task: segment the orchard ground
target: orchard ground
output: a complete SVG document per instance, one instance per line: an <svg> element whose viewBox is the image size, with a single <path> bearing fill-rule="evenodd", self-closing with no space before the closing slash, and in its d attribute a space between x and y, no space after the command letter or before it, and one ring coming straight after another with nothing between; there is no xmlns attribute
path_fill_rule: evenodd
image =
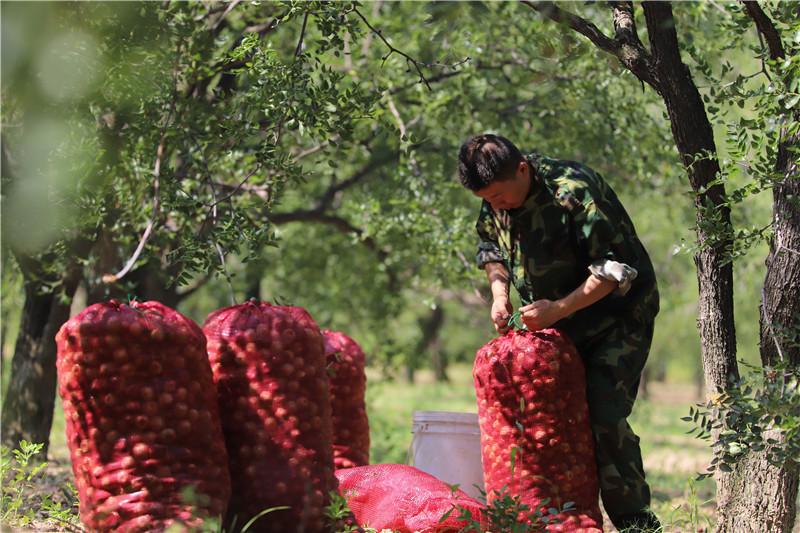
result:
<svg viewBox="0 0 800 533"><path fill-rule="evenodd" d="M641 438L645 469L653 491L653 506L665 525L665 533L712 531L715 515L714 480L694 481L698 474L705 471L712 457L707 442L687 433L693 426L680 419L688 415L690 407L702 402L696 385L652 382L648 387L648 396L637 401L630 423ZM456 365L448 369L450 382L439 383L426 371L416 373L413 385L402 379L387 380L376 372L368 372L367 401L370 420L371 463L405 463L412 435L411 431L413 410L476 412L475 394L471 379L471 366ZM63 416L57 403L56 417L48 459L50 463L36 487L43 493L59 495L72 479L69 455L63 432ZM16 529L3 525L2 532L38 533L69 530L50 523L38 522L29 527ZM612 533L616 531L605 516L604 521L605 531ZM800 523L793 532L800 533Z"/></svg>

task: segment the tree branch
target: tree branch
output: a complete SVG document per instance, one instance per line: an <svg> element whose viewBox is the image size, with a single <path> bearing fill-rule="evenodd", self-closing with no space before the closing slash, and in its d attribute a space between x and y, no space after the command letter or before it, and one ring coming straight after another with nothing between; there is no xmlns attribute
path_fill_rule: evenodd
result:
<svg viewBox="0 0 800 533"><path fill-rule="evenodd" d="M375 168L386 163L393 160L397 160L399 156L395 153L387 153L386 155L372 159L365 165L355 172L348 178L344 180L332 183L325 192L320 195L315 203L315 208L324 209L331 206L333 200L337 194L346 189L357 184L370 175Z"/></svg>
<svg viewBox="0 0 800 533"><path fill-rule="evenodd" d="M376 254L377 258L381 261L385 261L389 254L388 250L382 249L372 237L361 238L364 233L362 229L355 227L342 217L327 213L338 193L357 184L370 175L376 167L398 158L398 153L389 153L382 157L374 158L348 178L339 182L334 181L316 200L313 207L309 209L300 209L282 213L268 212L264 216L269 223L277 225L286 224L294 222L326 224L345 234L355 235L365 247ZM398 280L396 274L387 267L387 274L390 279L390 283L394 283Z"/></svg>
<svg viewBox="0 0 800 533"><path fill-rule="evenodd" d="M304 15L302 27L299 39L295 50L294 57L297 58L299 57L301 52L308 21L309 15L310 13L307 11Z"/></svg>
<svg viewBox="0 0 800 533"><path fill-rule="evenodd" d="M616 34L613 39L607 36L592 23L572 13L565 11L558 7L552 2L535 2L527 0L519 1L557 23L573 30L588 38L597 48L614 56L635 75L641 80L657 90L653 58L638 38L631 2L611 2L615 30Z"/></svg>
<svg viewBox="0 0 800 533"><path fill-rule="evenodd" d="M221 17L212 25L212 30L216 30L218 27L231 11L236 8L236 7L242 0L232 0L228 5Z"/></svg>
<svg viewBox="0 0 800 533"><path fill-rule="evenodd" d="M319 208L305 210L297 210L289 212L279 213L269 213L265 216L271 224L278 225L286 224L294 222L313 223L321 223L330 226L343 233L355 235L360 238L363 235L364 231L356 227L340 216L326 214L323 209ZM372 237L365 237L359 241L370 250L376 253L377 257L382 261L388 256L388 252L380 248Z"/></svg>
<svg viewBox="0 0 800 533"><path fill-rule="evenodd" d="M765 39L769 50L771 59L785 58L785 50L781 39L779 33L771 20L761 8L758 2L752 1L743 1L746 13L754 22L757 30Z"/></svg>
<svg viewBox="0 0 800 533"><path fill-rule="evenodd" d="M436 66L454 69L458 66L472 59L468 57L451 65L439 63L425 63L415 59L409 55L390 44L386 38L382 35L381 31L374 28L363 14L359 11L357 7L353 7L351 11L355 13L374 34L378 36L389 49L389 53L383 57L384 63L392 53L397 53L403 57L414 66L420 79L426 86L430 90L432 90L429 81L422 72L420 66L431 68Z"/></svg>
<svg viewBox="0 0 800 533"><path fill-rule="evenodd" d="M526 5L546 17L561 25L569 28L585 36L598 48L616 56L618 53L619 45L615 40L608 37L593 24L574 14L563 10L557 6L552 2L537 2L526 0L521 0L522 4Z"/></svg>

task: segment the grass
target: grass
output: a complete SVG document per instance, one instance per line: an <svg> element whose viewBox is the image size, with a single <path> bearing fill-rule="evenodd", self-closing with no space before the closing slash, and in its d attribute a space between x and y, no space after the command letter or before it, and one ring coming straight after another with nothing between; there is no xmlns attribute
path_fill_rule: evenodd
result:
<svg viewBox="0 0 800 533"><path fill-rule="evenodd" d="M666 526L665 532L707 531L714 514L714 496L715 486L713 481L693 482L693 478L705 469L712 456L706 442L685 433L691 428L679 419L688 413L689 407L700 401L694 394L695 386L655 383L650 387L651 396L637 401L630 423L640 437L646 471L653 490L653 507ZM367 398L371 443L371 463L405 463L412 435L411 430L414 410L477 412L477 407L470 365L460 364L448 369L450 382L438 384L428 372L419 372L413 384L400 380L385 380L376 373L368 372ZM57 497L72 480L64 434L63 411L58 403L48 459L48 473L37 478L45 486L38 486L39 493L51 493ZM27 525L27 531L65 531L51 523L42 523L40 517ZM615 532L606 517L606 531Z"/></svg>
<svg viewBox="0 0 800 533"><path fill-rule="evenodd" d="M367 405L370 428L370 462L374 464L381 463L406 463L407 455L412 435L411 430L414 411L434 411L477 412L477 404L475 390L472 383L471 368L466 365L460 365L448 370L450 382L444 383L436 382L429 372L418 372L414 384L401 380L383 380L368 373L367 390Z"/></svg>

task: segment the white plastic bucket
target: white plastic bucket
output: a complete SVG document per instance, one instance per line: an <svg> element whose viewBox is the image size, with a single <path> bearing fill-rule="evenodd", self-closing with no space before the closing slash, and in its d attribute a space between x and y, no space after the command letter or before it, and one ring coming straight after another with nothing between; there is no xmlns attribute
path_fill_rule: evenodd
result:
<svg viewBox="0 0 800 533"><path fill-rule="evenodd" d="M414 411L412 425L413 436L408 453L408 463L421 470L451 485L458 484L460 489L479 501L485 501L483 494L484 484L481 454L480 432L478 414L474 413L431 411Z"/></svg>

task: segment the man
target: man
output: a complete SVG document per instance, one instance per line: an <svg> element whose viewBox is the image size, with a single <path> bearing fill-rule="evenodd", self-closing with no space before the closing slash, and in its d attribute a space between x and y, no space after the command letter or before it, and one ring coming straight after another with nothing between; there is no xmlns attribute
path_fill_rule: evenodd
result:
<svg viewBox="0 0 800 533"><path fill-rule="evenodd" d="M656 279L650 259L636 235L633 224L615 194L596 172L582 164L531 154L525 157L512 142L501 136L486 134L473 136L462 145L458 158L458 173L461 184L483 200L477 224L479 238L478 267L486 270L492 294L491 318L499 334L511 328L508 322L514 310L509 298L509 287L513 284L519 295L521 320L530 331L558 327L575 342L586 369L587 393L603 506L619 531L660 531L660 523L650 508L650 490L644 475L639 440L626 421L632 408L652 340L654 319L659 307Z"/></svg>

